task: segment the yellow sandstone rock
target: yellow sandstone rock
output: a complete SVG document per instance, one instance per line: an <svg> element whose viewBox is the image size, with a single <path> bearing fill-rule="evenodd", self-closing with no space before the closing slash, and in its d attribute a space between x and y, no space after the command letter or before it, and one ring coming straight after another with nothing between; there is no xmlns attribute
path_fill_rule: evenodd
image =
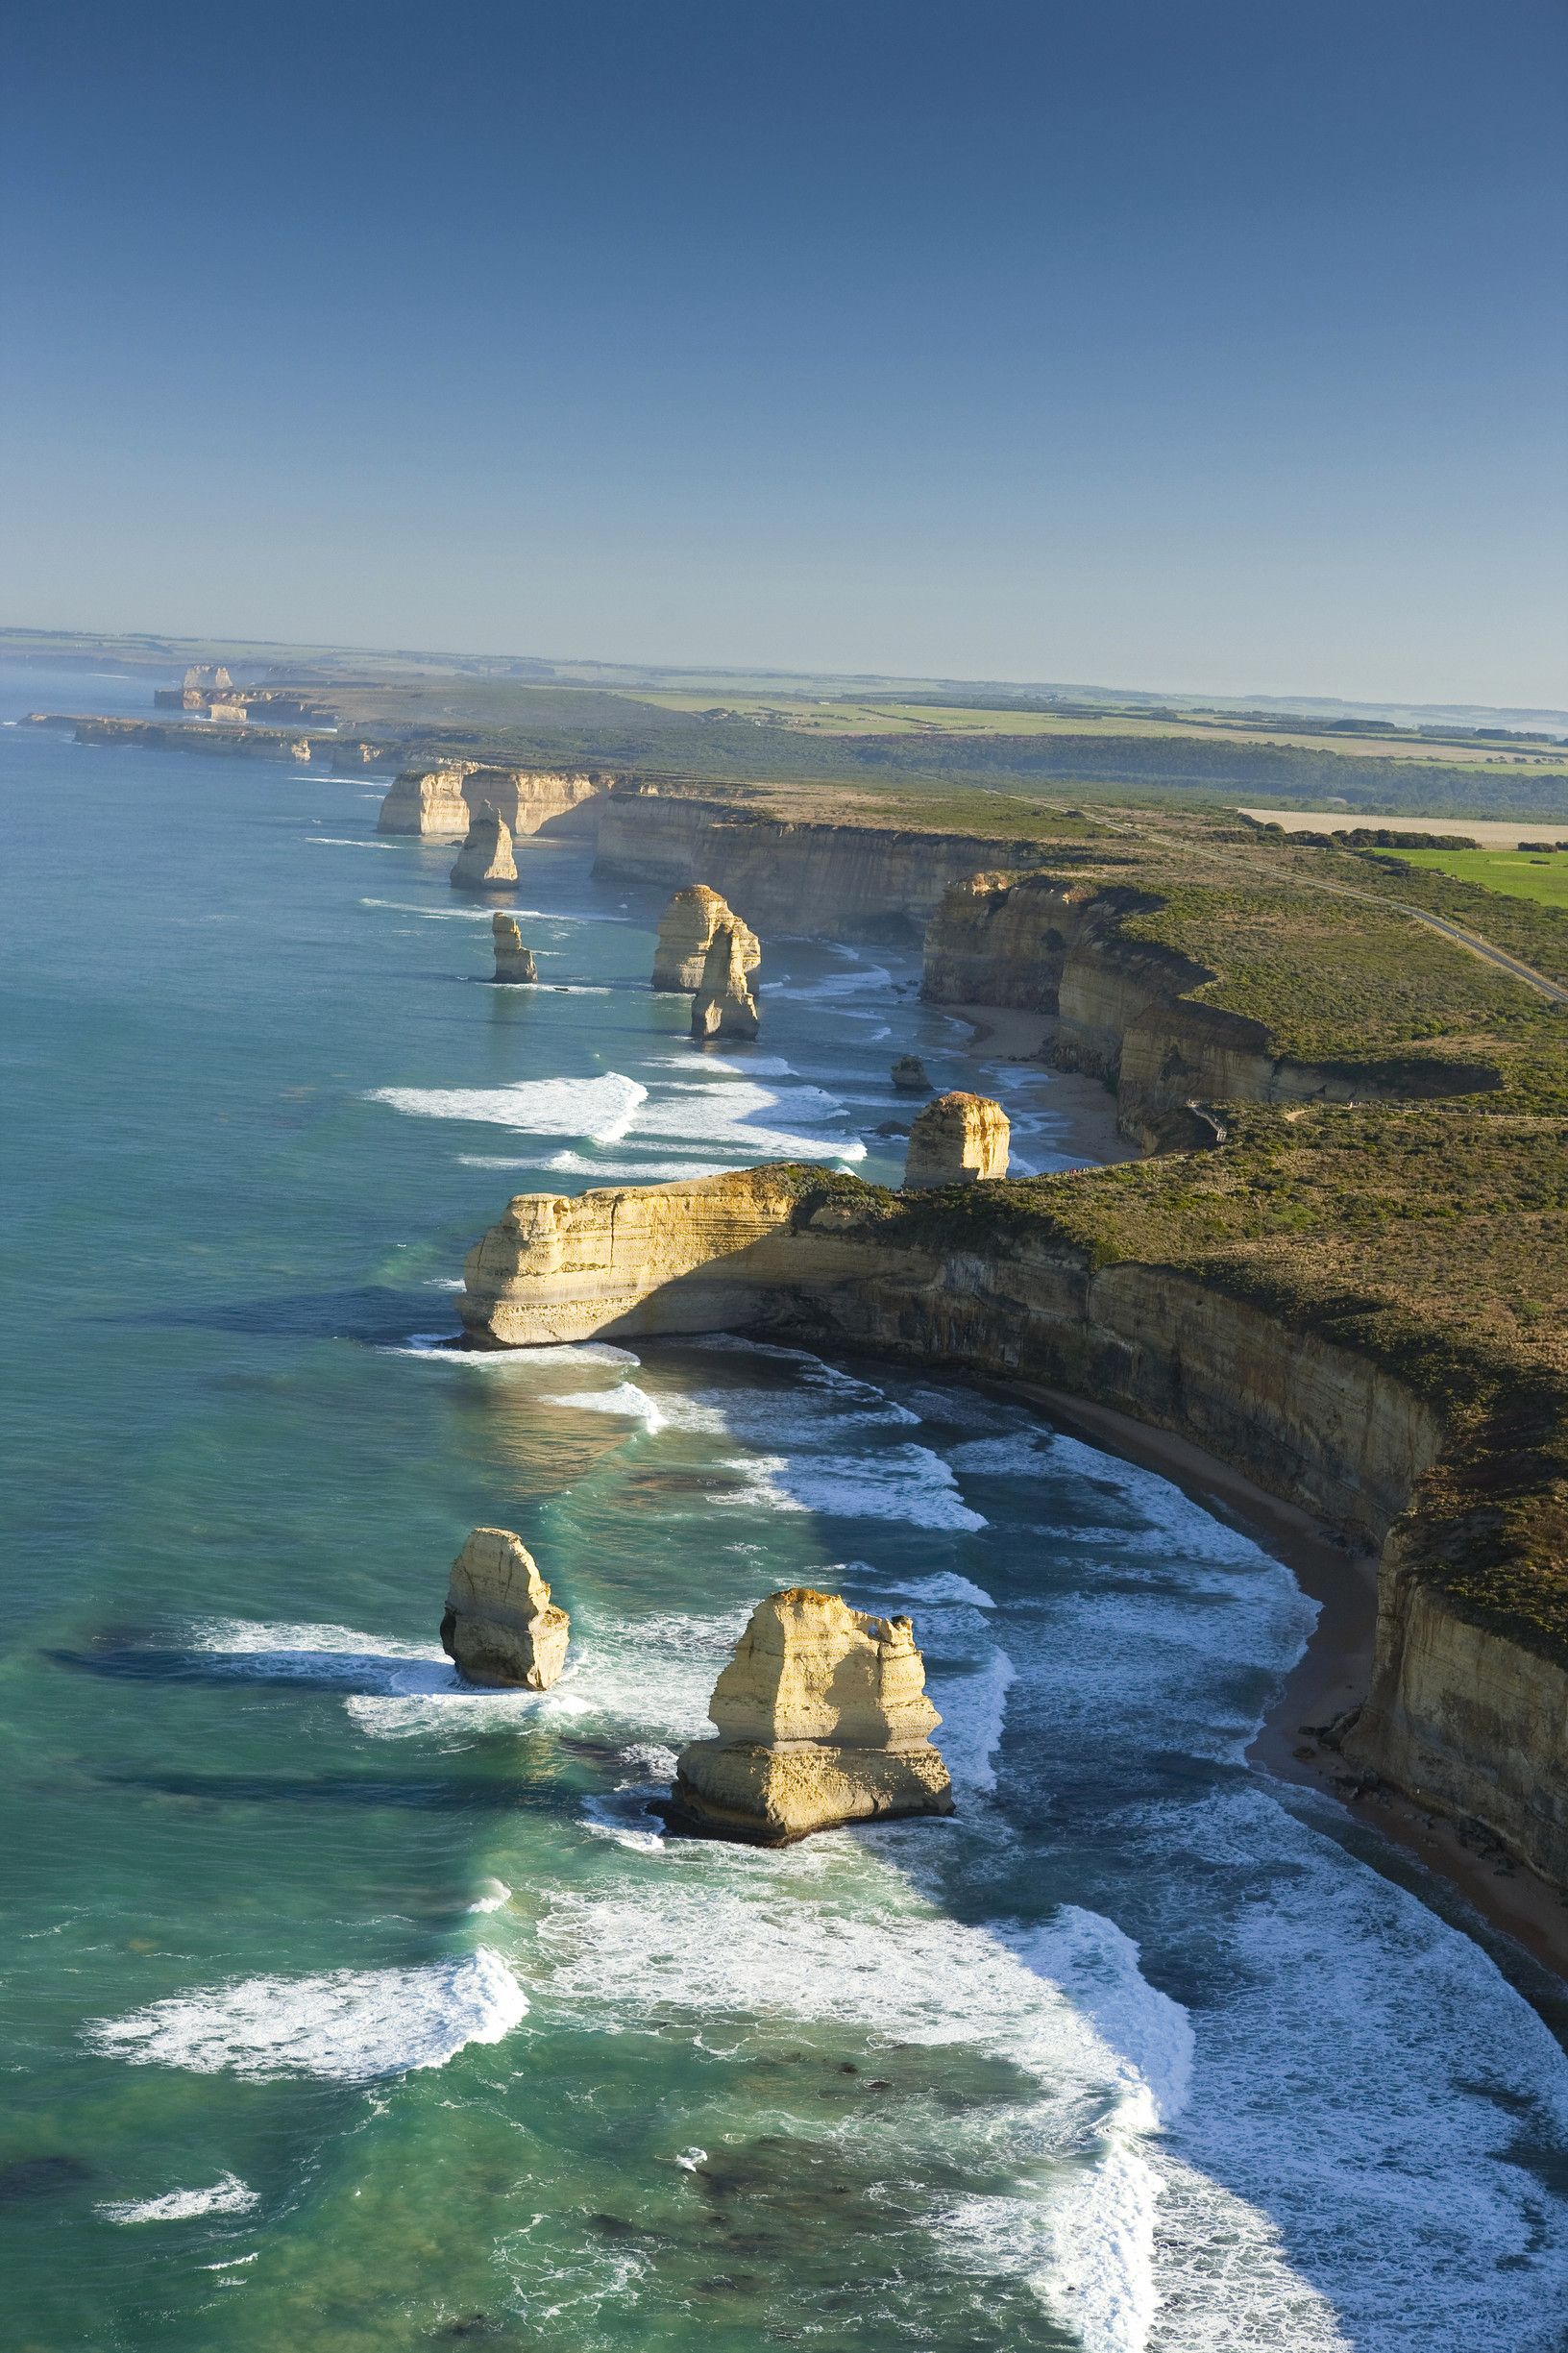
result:
<svg viewBox="0 0 1568 2353"><path fill-rule="evenodd" d="M651 985L656 991L694 992L701 987L708 951L720 930L728 925L739 934L743 973L755 969L761 961L760 945L752 930L731 911L723 895L704 885L695 885L675 893L659 923Z"/></svg>
<svg viewBox="0 0 1568 2353"><path fill-rule="evenodd" d="M520 1538L511 1532L491 1527L474 1530L452 1566L448 1598L440 1630L442 1645L465 1679L479 1684L547 1689L558 1679L567 1655L569 1614L551 1601L551 1590Z"/></svg>
<svg viewBox="0 0 1568 2353"><path fill-rule="evenodd" d="M693 1002L692 1036L701 1039L723 1036L755 1039L759 1028L757 1005L747 982L743 935L744 927L732 921L720 927L707 951L700 983Z"/></svg>
<svg viewBox="0 0 1568 2353"><path fill-rule="evenodd" d="M508 886L517 880L510 830L498 811L488 802L474 813L462 848L451 871L451 882L457 888L483 889Z"/></svg>
<svg viewBox="0 0 1568 2353"><path fill-rule="evenodd" d="M768 1845L790 1843L816 1830L857 1821L951 1813L953 1806L947 1768L929 1741L941 1720L925 1693L923 1662L908 1618L882 1619L856 1612L838 1597L796 1587L760 1602L715 1688L709 1710L719 1736L689 1745L680 1756L670 1817L672 1828Z"/></svg>
<svg viewBox="0 0 1568 2353"><path fill-rule="evenodd" d="M498 911L491 919L495 963L494 978L497 982L523 983L537 983L538 975L533 952L523 944L519 926L513 918Z"/></svg>
<svg viewBox="0 0 1568 2353"><path fill-rule="evenodd" d="M1010 1123L999 1103L964 1091L943 1094L925 1106L915 1120L906 1161L905 1189L935 1188L1006 1177L1009 1158Z"/></svg>

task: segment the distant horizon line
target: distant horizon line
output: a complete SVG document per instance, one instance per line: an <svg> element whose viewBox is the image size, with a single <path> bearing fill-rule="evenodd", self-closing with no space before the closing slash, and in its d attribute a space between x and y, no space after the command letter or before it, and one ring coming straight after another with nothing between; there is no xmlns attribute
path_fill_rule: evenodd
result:
<svg viewBox="0 0 1568 2353"><path fill-rule="evenodd" d="M496 669L503 674L531 671L547 674L532 682L566 686L594 684L596 679L563 674L598 673L598 682L651 680L735 680L884 689L919 688L1057 698L1082 697L1126 701L1303 712L1326 708L1367 714L1395 710L1455 720L1486 716L1555 722L1568 727L1568 707L1544 703L1432 702L1391 694L1381 699L1344 697L1330 693L1226 692L1215 690L1111 686L1089 681L968 676L947 674L825 670L758 664L648 661L366 644L338 640L279 639L238 634L195 636L157 630L60 628L0 624L0 657L26 651L11 640L87 650L111 646L163 653L172 661L198 648L235 660L247 651L282 655L330 655L449 665L460 669Z"/></svg>

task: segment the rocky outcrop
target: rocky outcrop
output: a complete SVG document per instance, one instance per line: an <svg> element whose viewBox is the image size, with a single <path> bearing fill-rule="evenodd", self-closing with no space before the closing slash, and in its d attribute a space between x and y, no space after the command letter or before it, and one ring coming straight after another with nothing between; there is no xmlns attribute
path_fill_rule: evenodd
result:
<svg viewBox="0 0 1568 2353"><path fill-rule="evenodd" d="M550 1588L521 1539L510 1531L494 1528L474 1529L452 1566L448 1597L440 1630L441 1644L465 1680L484 1685L547 1689L558 1679L565 1662L570 1631L568 1612L551 1603Z"/></svg>
<svg viewBox="0 0 1568 2353"><path fill-rule="evenodd" d="M892 1083L895 1090L902 1092L929 1094L934 1091L922 1062L915 1055L904 1055L895 1060L891 1068Z"/></svg>
<svg viewBox="0 0 1568 2353"><path fill-rule="evenodd" d="M659 922L651 983L655 991L691 993L700 989L708 951L721 928L729 927L739 936L743 971L748 973L759 966L762 954L755 934L734 914L721 894L699 883L675 893Z"/></svg>
<svg viewBox="0 0 1568 2353"><path fill-rule="evenodd" d="M378 831L432 840L464 840L473 818L485 805L497 810L514 839L544 831L591 832L597 818L597 806L605 790L603 781L584 773L509 769L459 760L404 770L394 780L380 806Z"/></svg>
<svg viewBox="0 0 1568 2353"><path fill-rule="evenodd" d="M407 770L397 775L383 799L378 817L378 831L384 834L408 835L434 841L464 841L473 814L464 793L464 785L477 767L477 763L453 762L431 768Z"/></svg>
<svg viewBox="0 0 1568 2353"><path fill-rule="evenodd" d="M923 1663L908 1618L882 1619L855 1612L837 1596L798 1587L772 1594L758 1605L717 1683L709 1707L718 1737L690 1744L679 1758L669 1822L676 1829L764 1845L783 1845L821 1829L859 1821L952 1812L948 1769L929 1742L941 1720L925 1693Z"/></svg>
<svg viewBox="0 0 1568 2353"><path fill-rule="evenodd" d="M936 1098L922 1109L914 1122L906 1161L905 1189L936 1188L1003 1178L1007 1173L1010 1146L1010 1122L998 1102L959 1091Z"/></svg>
<svg viewBox="0 0 1568 2353"><path fill-rule="evenodd" d="M694 998L691 1027L693 1038L730 1037L754 1040L760 1028L756 1003L747 981L744 938L749 938L744 927L732 922L721 925L706 952L700 983Z"/></svg>
<svg viewBox="0 0 1568 2353"><path fill-rule="evenodd" d="M798 823L748 815L721 800L619 789L604 800L600 818L596 870L629 879L682 885L704 881L762 928L844 936L913 937L919 932L950 885L981 868L1039 862L1040 843L855 825Z"/></svg>
<svg viewBox="0 0 1568 2353"><path fill-rule="evenodd" d="M518 879L510 831L500 813L487 804L473 815L462 847L450 874L453 887L480 890L510 887Z"/></svg>
<svg viewBox="0 0 1568 2353"><path fill-rule="evenodd" d="M492 917L492 933L495 963L494 980L505 983L537 983L538 975L534 954L524 944L516 919L499 911Z"/></svg>

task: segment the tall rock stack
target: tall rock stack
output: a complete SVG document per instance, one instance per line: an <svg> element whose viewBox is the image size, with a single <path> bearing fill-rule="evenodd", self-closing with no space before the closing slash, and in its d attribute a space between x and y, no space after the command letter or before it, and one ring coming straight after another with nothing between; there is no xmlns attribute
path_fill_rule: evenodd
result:
<svg viewBox="0 0 1568 2353"><path fill-rule="evenodd" d="M557 1680L564 1666L569 1637L569 1613L551 1603L550 1587L517 1534L500 1528L474 1529L452 1566L446 1608L440 1626L441 1644L465 1680L483 1685L546 1689Z"/></svg>
<svg viewBox="0 0 1568 2353"><path fill-rule="evenodd" d="M513 918L498 911L491 919L495 964L494 980L501 983L536 983L538 978L536 963L532 951L523 944L519 926Z"/></svg>
<svg viewBox="0 0 1568 2353"><path fill-rule="evenodd" d="M700 883L678 891L671 900L659 924L651 985L657 991L692 993L701 988L707 953L719 931L725 925L737 930L744 971L749 973L759 966L761 953L755 934L730 909L721 894Z"/></svg>
<svg viewBox="0 0 1568 2353"><path fill-rule="evenodd" d="M745 927L732 921L720 927L707 951L700 984L693 1000L692 1034L694 1038L732 1037L754 1040L760 1027L757 1006L747 980L743 935Z"/></svg>
<svg viewBox="0 0 1568 2353"><path fill-rule="evenodd" d="M450 873L453 887L478 890L508 887L516 882L517 872L512 847L512 836L504 821L493 806L485 802L474 815L458 856Z"/></svg>
<svg viewBox="0 0 1568 2353"><path fill-rule="evenodd" d="M777 1846L849 1822L953 1812L948 1770L929 1739L941 1721L925 1693L923 1662L908 1618L881 1619L854 1611L839 1597L798 1587L771 1595L759 1604L717 1683L709 1708L718 1737L690 1744L681 1753L668 1820L673 1830Z"/></svg>
<svg viewBox="0 0 1568 2353"><path fill-rule="evenodd" d="M1010 1122L998 1102L970 1093L956 1091L936 1098L921 1110L914 1123L906 1158L905 1189L941 1188L1006 1177L1009 1160Z"/></svg>

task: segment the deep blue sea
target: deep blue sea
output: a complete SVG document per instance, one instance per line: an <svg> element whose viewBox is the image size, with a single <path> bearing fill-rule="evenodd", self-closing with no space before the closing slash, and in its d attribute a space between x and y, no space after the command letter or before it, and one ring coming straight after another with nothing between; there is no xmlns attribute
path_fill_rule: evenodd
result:
<svg viewBox="0 0 1568 2353"><path fill-rule="evenodd" d="M491 987L487 912L453 895L449 849L376 838L376 786L275 764L117 748L4 727L6 1486L0 2256L11 2353L412 2353L413 2348L988 2353L1548 2353L1568 2343L1568 2059L1454 1903L1324 1799L1262 1778L1243 1752L1313 1619L1289 1572L1205 1502L974 1385L733 1341L576 1347L477 1360L441 1352L464 1251L512 1193L806 1156L896 1181L891 1058L917 1049L941 1084L970 1077L962 1026L918 1003L908 956L768 939L758 1045L694 1050L684 1004L647 988L659 896L595 881L582 849L522 844L516 907L546 986ZM820 1836L780 1854L664 1840L649 1810L755 1598L800 1581L916 1617L961 1805L954 1820ZM436 1641L449 1560L475 1523L518 1529L574 1618L571 1671L543 1697L460 1690ZM147 708L142 682L0 672L0 708ZM995 1070L1025 1166L1060 1165L1066 1129L1047 1076Z"/></svg>

